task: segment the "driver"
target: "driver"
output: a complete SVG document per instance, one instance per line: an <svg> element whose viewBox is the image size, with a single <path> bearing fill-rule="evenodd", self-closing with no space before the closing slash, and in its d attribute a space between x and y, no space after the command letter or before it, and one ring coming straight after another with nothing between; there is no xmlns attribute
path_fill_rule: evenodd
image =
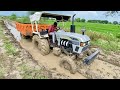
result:
<svg viewBox="0 0 120 90"><path fill-rule="evenodd" d="M55 44L55 33L57 30L57 22L53 22L55 23L49 27L48 32L49 30L49 35L52 35L53 44Z"/></svg>

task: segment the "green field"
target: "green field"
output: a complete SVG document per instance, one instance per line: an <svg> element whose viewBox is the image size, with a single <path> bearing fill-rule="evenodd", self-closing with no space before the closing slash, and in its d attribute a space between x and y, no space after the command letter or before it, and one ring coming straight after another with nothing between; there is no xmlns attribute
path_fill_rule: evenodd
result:
<svg viewBox="0 0 120 90"><path fill-rule="evenodd" d="M74 23L76 27L76 32L79 33L80 33L80 32L82 28L86 28L87 31L93 31L98 32L104 34L102 33L107 34L109 35L112 34L115 36L119 34L117 33L120 33L120 25L106 24L95 23L91 23L85 22L87 23L81 22L74 22ZM64 27L62 22L58 22L58 26L59 26L63 28L68 31L69 29L70 31L70 25L73 23L69 22L64 22ZM42 19L41 23L44 24L53 24L54 21L48 20L43 21Z"/></svg>

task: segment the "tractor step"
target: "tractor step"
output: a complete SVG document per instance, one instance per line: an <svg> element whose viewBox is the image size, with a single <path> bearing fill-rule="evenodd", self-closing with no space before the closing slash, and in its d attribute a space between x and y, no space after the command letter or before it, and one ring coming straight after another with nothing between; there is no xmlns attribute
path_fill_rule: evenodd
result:
<svg viewBox="0 0 120 90"><path fill-rule="evenodd" d="M86 58L85 58L83 63L84 63L88 65L92 63L93 60L94 62L94 60L97 56L99 54L99 50L97 48L97 51L92 54Z"/></svg>

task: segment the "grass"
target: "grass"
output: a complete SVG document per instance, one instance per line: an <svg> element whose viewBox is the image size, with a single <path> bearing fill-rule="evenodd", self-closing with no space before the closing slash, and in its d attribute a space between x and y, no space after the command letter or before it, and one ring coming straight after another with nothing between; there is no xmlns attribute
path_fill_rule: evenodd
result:
<svg viewBox="0 0 120 90"><path fill-rule="evenodd" d="M25 79L47 79L47 77L45 77L45 76L41 74L41 70L39 69L40 70L35 70L35 69L28 66L24 64L23 63L20 67L22 72L23 71L26 73L22 74L24 80Z"/></svg>
<svg viewBox="0 0 120 90"><path fill-rule="evenodd" d="M5 42L4 45L5 48L7 53L10 55L15 55L16 53L16 48L9 42Z"/></svg>
<svg viewBox="0 0 120 90"><path fill-rule="evenodd" d="M4 37L3 30L0 24L0 39L2 39Z"/></svg>
<svg viewBox="0 0 120 90"><path fill-rule="evenodd" d="M4 65L6 64L9 57L7 56L12 55L18 55L16 53L16 49L13 43L9 42L9 38L7 37L5 37L4 33L3 35L3 30L4 30L2 26L0 24L0 40L1 38L4 42L3 46L6 52L5 51L4 55L1 55L0 53L0 77L1 79L5 78L4 75L9 72L8 66L11 66L11 64ZM41 73L41 69L37 70L36 70L32 67L31 67L25 63L23 63L19 66L18 67L14 67L14 62L12 62L12 67L17 68L15 69L19 68L19 70L24 72L22 76L23 76L23 79L34 79L32 78L37 79L47 79L47 77ZM14 60L14 58L11 58L11 60Z"/></svg>
<svg viewBox="0 0 120 90"><path fill-rule="evenodd" d="M8 38L4 36L6 35L3 34L3 29L1 25L0 26L0 38L3 39L4 39L4 45L3 45L7 53L7 54L14 55L16 54L16 48L12 45L14 44L10 43Z"/></svg>

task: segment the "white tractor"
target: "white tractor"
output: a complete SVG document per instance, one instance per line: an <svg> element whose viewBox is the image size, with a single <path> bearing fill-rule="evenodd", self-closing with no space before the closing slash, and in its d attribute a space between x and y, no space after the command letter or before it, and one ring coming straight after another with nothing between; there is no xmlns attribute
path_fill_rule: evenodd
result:
<svg viewBox="0 0 120 90"><path fill-rule="evenodd" d="M49 55L51 48L54 54L54 55L59 56L64 54L64 56L60 61L60 66L65 68L66 69L67 69L72 73L74 74L77 70L77 66L76 62L81 62L81 60L83 64L89 65L96 57L99 53L99 51L97 48L94 52L90 50L90 40L89 36L85 35L85 31L87 31L83 29L82 32L82 34L76 33L75 32L74 17L75 15L72 16L72 25L70 27L70 32L67 32L59 28L60 29L56 32L55 33L55 38L52 38L51 35L48 34L48 30L44 30L40 32L38 32L38 23L41 17L47 17L56 18L57 21L68 21L70 18L70 16L54 14L45 12L36 12L36 13L30 16L32 27L35 22L37 32L34 32L33 28L32 29L34 34L33 39L33 41L38 43L38 47L42 55ZM55 39L56 44L54 47L52 44L52 39Z"/></svg>

